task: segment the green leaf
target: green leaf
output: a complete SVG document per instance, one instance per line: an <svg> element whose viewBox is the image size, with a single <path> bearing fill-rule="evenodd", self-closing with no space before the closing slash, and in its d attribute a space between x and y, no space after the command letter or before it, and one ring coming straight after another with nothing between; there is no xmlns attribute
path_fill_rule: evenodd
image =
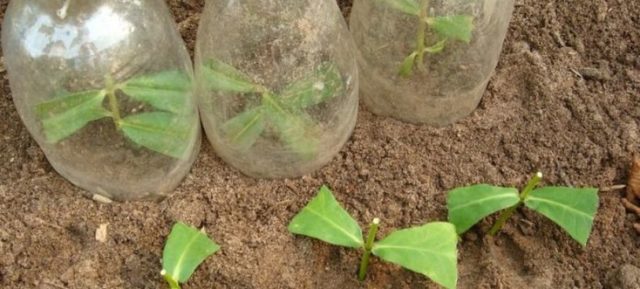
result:
<svg viewBox="0 0 640 289"><path fill-rule="evenodd" d="M225 133L231 142L236 145L242 150L247 150L253 146L265 129L265 125L264 108L262 106L248 110L236 116L225 123L222 128Z"/></svg>
<svg viewBox="0 0 640 289"><path fill-rule="evenodd" d="M39 104L35 107L36 116L41 120L44 132L47 142L56 143L70 136L85 126L90 122L106 117L110 116L110 112L101 105L107 93L102 90L93 90L60 96L50 101Z"/></svg>
<svg viewBox="0 0 640 289"><path fill-rule="evenodd" d="M412 73L415 62L417 56L417 52L414 52L407 57L406 57L401 66L399 73L400 76L407 77L411 75Z"/></svg>
<svg viewBox="0 0 640 289"><path fill-rule="evenodd" d="M225 92L246 93L254 93L260 91L259 86L255 85L246 74L227 64L215 59L211 59L206 64L202 66L202 73L206 84L212 90Z"/></svg>
<svg viewBox="0 0 640 289"><path fill-rule="evenodd" d="M405 268L425 275L437 283L447 288L455 288L457 283L457 245L458 237L453 224L440 222L436 222L413 228L397 231L387 237L373 246L373 254L387 261L401 266Z"/></svg>
<svg viewBox="0 0 640 289"><path fill-rule="evenodd" d="M221 248L203 232L179 222L175 224L169 236L164 248L163 257L163 272L177 282L184 283L189 279L197 267L208 257L218 251Z"/></svg>
<svg viewBox="0 0 640 289"><path fill-rule="evenodd" d="M435 54L442 52L444 50L446 43L447 40L445 39L438 42L432 46L425 48L424 51L428 53Z"/></svg>
<svg viewBox="0 0 640 289"><path fill-rule="evenodd" d="M318 146L318 140L314 132L316 128L314 123L308 114L301 112L293 113L278 109L277 107L268 107L267 111L270 122L274 127L277 132L280 139L290 149L302 158L305 159L311 159L317 154Z"/></svg>
<svg viewBox="0 0 640 289"><path fill-rule="evenodd" d="M320 190L318 196L313 199L291 222L288 227L290 232L296 234L303 235L318 239L331 244L355 248L359 248L363 246L364 242L361 229L357 223L340 205L336 200L329 188L323 186Z"/></svg>
<svg viewBox="0 0 640 289"><path fill-rule="evenodd" d="M420 6L416 0L380 0L382 1L386 4L392 8L407 14L418 16L420 15Z"/></svg>
<svg viewBox="0 0 640 289"><path fill-rule="evenodd" d="M465 15L457 15L455 16L449 16L430 18L427 19L427 22L437 33L446 38L455 39L468 43L471 41L472 33L474 28L473 21L473 17Z"/></svg>
<svg viewBox="0 0 640 289"><path fill-rule="evenodd" d="M190 79L185 73L178 71L165 71L151 75L145 75L131 79L122 85L121 90L131 98L148 104L159 110L176 113L180 113L187 109L186 106L191 95L191 83Z"/></svg>
<svg viewBox="0 0 640 289"><path fill-rule="evenodd" d="M525 201L525 205L531 209L540 213L547 217L563 228L577 241L585 247L592 230L593 221L599 205L598 189L581 189L561 187L545 187L532 191Z"/></svg>
<svg viewBox="0 0 640 289"><path fill-rule="evenodd" d="M520 198L517 189L513 188L505 188L486 185L477 185L473 186L455 189L449 192L447 204L449 221L455 225L458 234L464 233L479 221L492 214L501 210L514 206L520 202Z"/></svg>
<svg viewBox="0 0 640 289"><path fill-rule="evenodd" d="M324 63L315 70L313 74L286 87L280 94L283 104L288 108L295 110L304 109L324 102L339 95L343 88L343 82L339 71L336 66L329 63Z"/></svg>
<svg viewBox="0 0 640 289"><path fill-rule="evenodd" d="M190 143L190 134L195 130L196 120L190 116L181 116L165 112L152 112L133 115L122 119L119 124L121 129L129 139L138 144L156 152L172 157L180 159L187 157L188 150Z"/></svg>

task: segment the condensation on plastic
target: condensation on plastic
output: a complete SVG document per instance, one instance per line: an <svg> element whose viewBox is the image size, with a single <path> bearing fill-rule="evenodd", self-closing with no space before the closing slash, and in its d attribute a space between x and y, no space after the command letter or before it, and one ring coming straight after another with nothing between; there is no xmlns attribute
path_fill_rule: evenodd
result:
<svg viewBox="0 0 640 289"><path fill-rule="evenodd" d="M197 39L195 63L197 90L203 125L209 139L216 151L226 162L248 175L260 178L275 178L298 177L318 169L328 163L339 151L351 135L356 121L358 105L358 81L355 45L335 0L212 0L207 2L201 21ZM270 102L260 93L245 93L222 91L211 86L212 80L208 75L206 66L214 60L223 63L245 75L247 81L273 93L274 100L283 108L282 115L290 115L292 119L278 119L273 113L268 114ZM288 87L299 85L309 79L315 79L309 89L318 92L331 86L329 94L336 94L298 110L286 108L293 106L292 98L281 97ZM265 114L255 115L259 125L246 123L247 130L235 129L233 134L227 129L244 114L257 111ZM312 78L317 71L323 71L335 76L330 84L327 78ZM250 135L239 142L234 136L242 135L243 131ZM306 124L302 126L295 126L298 122Z"/></svg>
<svg viewBox="0 0 640 289"><path fill-rule="evenodd" d="M398 72L404 60L415 48L418 26L418 18L398 11L387 4L396 0L355 0L350 19L350 27L359 51L358 61L360 69L362 98L368 109L379 115L388 116L412 123L423 123L435 126L442 126L450 124L472 113L480 102L490 78L496 67L514 7L514 0L431 0L428 9L429 17L460 15L468 15L473 17L474 28L470 43L450 41L441 53L435 54L425 54L425 71L415 71L410 77L400 76ZM427 41L434 42L435 32L427 33ZM419 3L424 0L415 0Z"/></svg>
<svg viewBox="0 0 640 289"><path fill-rule="evenodd" d="M191 90L192 68L189 56L176 28L166 4L161 0L33 0L29 1L12 1L5 15L2 44L14 101L22 120L56 171L76 185L85 189L91 193L117 200L157 199L168 194L178 185L188 172L200 147L200 132L197 112ZM166 134L179 119L187 131L178 139L166 139L184 149L181 155L170 156L154 151L134 142L124 134L111 117L91 121L71 135L59 141L51 141L46 135L42 117L36 114L37 107L64 94L104 88L109 77L117 84L139 77L174 71L184 77L187 88L170 96L183 103L174 113L178 116L168 123L158 123L157 132ZM119 90L116 97L122 118L147 113L158 112L155 108L143 102L131 100ZM105 99L101 105L108 111L110 103ZM144 138L143 131L137 130L137 135Z"/></svg>

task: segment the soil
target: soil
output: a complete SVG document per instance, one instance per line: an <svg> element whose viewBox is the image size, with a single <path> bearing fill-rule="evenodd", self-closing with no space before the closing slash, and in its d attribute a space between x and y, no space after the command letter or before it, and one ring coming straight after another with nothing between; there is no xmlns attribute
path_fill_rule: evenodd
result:
<svg viewBox="0 0 640 289"><path fill-rule="evenodd" d="M395 229L446 219L445 194L451 187L481 182L522 187L533 170L544 171L547 184L606 187L625 183L632 153L640 151L640 1L602 0L519 0L500 63L478 110L457 124L443 128L411 125L372 115L363 106L352 138L331 164L311 175L295 180L254 180L225 165L206 142L190 175L171 197L159 203L102 204L82 197L82 192L55 173L22 124L13 106L4 67L0 101L0 219L0 288L166 288L159 274L163 242L173 222L179 219L207 230L224 248L202 265L184 288L237 288L241 289L302 288L350 289L355 288L438 288L423 276L374 260L367 282L359 283L355 276L359 253L288 234L286 224L323 183L332 186L338 199L363 226L375 216L383 219L382 237ZM640 236L632 227L639 217L626 212L620 201L623 191L603 191L592 237L587 248L581 247L550 221L526 209L519 211L500 235L492 239L483 235L495 215L464 235L460 247L460 288L639 288ZM169 0L189 49L193 49L199 16L204 0ZM96 241L96 228L108 223L105 242ZM340 3L347 15L351 4L349 0ZM2 12L9 1L0 0Z"/></svg>

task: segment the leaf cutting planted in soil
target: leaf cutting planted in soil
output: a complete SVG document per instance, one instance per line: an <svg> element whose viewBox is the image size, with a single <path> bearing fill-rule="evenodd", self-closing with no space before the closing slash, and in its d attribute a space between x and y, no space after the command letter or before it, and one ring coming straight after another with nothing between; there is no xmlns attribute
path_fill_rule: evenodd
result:
<svg viewBox="0 0 640 289"><path fill-rule="evenodd" d="M374 0L380 1L399 12L415 16L418 24L417 27L415 50L405 58L400 67L399 72L401 76L410 76L414 70L415 65L420 70L424 70L424 60L425 54L436 54L442 52L446 45L447 41L456 40L466 43L472 42L471 41L474 28L473 17L468 15L457 15L433 17L429 16L430 0ZM439 40L431 41L426 40L428 29L432 30L439 36Z"/></svg>
<svg viewBox="0 0 640 289"><path fill-rule="evenodd" d="M546 187L535 189L542 178L542 174L538 173L527 185L520 195L515 188L504 188L485 185L478 185L455 189L449 192L448 199L449 219L456 227L459 234L464 233L480 220L496 212L506 209L491 230L489 234L496 234L516 210L521 206L525 206L549 218L565 230L572 237L585 247L592 230L593 221L599 205L598 189L583 189L560 187Z"/></svg>
<svg viewBox="0 0 640 289"><path fill-rule="evenodd" d="M438 222L426 224L422 226L394 232L382 240L375 242L380 220L376 218L372 223L365 242L360 228L357 223L339 204L328 187L323 186L316 197L289 223L289 231L295 234L312 237L334 245L361 249L364 251L359 270L359 279L364 281L368 268L370 255L372 254L384 260L401 266L412 271L425 275L437 283L447 288L455 288L457 283L457 247L458 238L454 226L449 223Z"/></svg>
<svg viewBox="0 0 640 289"><path fill-rule="evenodd" d="M316 155L319 140L316 133L317 126L311 115L305 110L330 100L340 95L344 89L344 85L341 75L336 66L330 63L322 63L311 73L304 78L290 84L277 92L258 84L252 82L248 75L232 66L215 59L211 59L201 67L205 85L213 91L251 95L259 95L261 100L259 105L247 108L223 124L222 128L228 140L242 150L249 150L265 132L274 132L280 141L296 154L303 158L311 158Z"/></svg>
<svg viewBox="0 0 640 289"><path fill-rule="evenodd" d="M105 89L69 93L36 105L35 111L42 124L43 131L47 141L51 143L57 143L71 136L81 130L90 122L109 117L113 119L115 126L130 140L136 144L161 154L175 158L183 158L189 147L188 137L193 131L193 124L197 122L194 117L183 113L190 97L190 79L183 73L176 71L165 71L154 74L138 76L120 84L115 84L110 76L105 78ZM155 111L122 116L118 92L121 92L131 99L148 105Z"/></svg>
<svg viewBox="0 0 640 289"><path fill-rule="evenodd" d="M180 283L185 283L191 276L199 265L208 257L218 251L221 248L203 232L179 222L175 224L168 238L164 249L162 262L163 268L161 274L169 284L171 289L180 289Z"/></svg>

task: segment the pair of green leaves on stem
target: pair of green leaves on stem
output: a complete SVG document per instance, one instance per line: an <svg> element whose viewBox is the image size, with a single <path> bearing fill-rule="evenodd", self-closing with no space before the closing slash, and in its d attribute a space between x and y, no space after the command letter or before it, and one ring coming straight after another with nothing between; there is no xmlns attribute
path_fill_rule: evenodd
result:
<svg viewBox="0 0 640 289"><path fill-rule="evenodd" d="M399 73L402 76L408 76L412 73L415 65L422 66L425 53L436 54L442 52L446 45L447 41L456 40L467 43L471 42L472 34L474 28L472 16L464 15L429 17L429 6L430 0L378 0L398 11L416 17L417 26L417 30L415 49L410 55L406 57L401 66ZM434 31L440 38L436 41L427 41L426 34L429 29ZM431 45L426 43L432 43Z"/></svg>
<svg viewBox="0 0 640 289"><path fill-rule="evenodd" d="M516 209L521 206L525 206L547 217L564 229L573 238L585 247L592 230L593 222L599 203L597 189L583 189L563 187L549 187L535 188L543 176L539 172L529 183L520 195L516 188L506 188L487 185L478 185L456 189L451 191L448 196L449 221L455 225L459 234L464 233L479 221L492 214L502 210L507 209L500 218L490 233L496 233Z"/></svg>
<svg viewBox="0 0 640 289"><path fill-rule="evenodd" d="M363 278L368 266L368 255L372 254L384 260L425 275L446 288L455 288L457 281L457 246L458 236L453 225L449 223L436 222L413 228L396 231L380 241L373 243L377 229L378 220L374 221L375 230L371 239L365 242L362 231L357 222L342 208L328 188L324 185L319 193L289 224L289 231L296 234L312 237L339 246L362 249L364 254L360 269L360 277Z"/></svg>
<svg viewBox="0 0 640 289"><path fill-rule="evenodd" d="M222 128L229 141L241 150L249 150L265 132L272 132L291 150L304 158L313 156L317 152L318 139L317 132L318 128L313 118L305 110L321 104L340 95L344 89L344 85L341 75L336 66L330 63L321 63L310 75L288 85L277 93L270 89L254 83L248 75L232 66L217 60L211 59L201 67L203 81L211 90L220 92L242 94L246 97L255 96L260 96L259 104L247 109L224 123Z"/></svg>
<svg viewBox="0 0 640 289"><path fill-rule="evenodd" d="M193 115L183 113L190 110L185 108L190 97L191 86L189 78L183 73L176 71L165 71L156 74L140 76L119 84L114 84L107 78L104 89L67 93L56 97L52 100L38 104L35 108L36 115L41 122L44 134L48 143L57 143L71 136L93 121L109 117L113 119L118 129L133 142L156 152L175 158L183 158L188 148L190 135L196 122ZM154 111L129 115L122 118L120 114L120 106L116 95L119 91L133 100L141 102L153 107Z"/></svg>

